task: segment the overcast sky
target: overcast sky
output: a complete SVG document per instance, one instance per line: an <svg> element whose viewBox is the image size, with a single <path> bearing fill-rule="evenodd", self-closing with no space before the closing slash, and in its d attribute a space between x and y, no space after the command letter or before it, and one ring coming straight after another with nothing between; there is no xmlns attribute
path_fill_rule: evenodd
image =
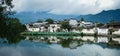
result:
<svg viewBox="0 0 120 56"><path fill-rule="evenodd" d="M54 14L63 15L84 15L91 14L95 14L99 13L104 10L111 10L120 9L120 0L13 0L14 7L13 10L17 12L45 12Z"/></svg>

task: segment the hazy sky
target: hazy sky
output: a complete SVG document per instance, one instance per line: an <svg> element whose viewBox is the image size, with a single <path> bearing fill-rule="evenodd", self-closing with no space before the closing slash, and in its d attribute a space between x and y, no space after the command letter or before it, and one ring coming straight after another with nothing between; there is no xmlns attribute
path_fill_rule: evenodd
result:
<svg viewBox="0 0 120 56"><path fill-rule="evenodd" d="M120 9L120 0L13 0L14 7L13 10L19 12L45 12L54 14L63 15L84 15L91 14L95 14L99 13L104 10L111 10Z"/></svg>

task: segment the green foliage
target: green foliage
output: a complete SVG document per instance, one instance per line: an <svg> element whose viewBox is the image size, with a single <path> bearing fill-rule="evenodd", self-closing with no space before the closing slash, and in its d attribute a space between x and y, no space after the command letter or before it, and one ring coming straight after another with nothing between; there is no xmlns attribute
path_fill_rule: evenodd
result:
<svg viewBox="0 0 120 56"><path fill-rule="evenodd" d="M13 19L8 19L7 22L6 26L7 24L7 28L6 31L7 29L7 34L13 35L17 35L21 32L25 30L25 26L21 24L19 20L16 18L11 18Z"/></svg>
<svg viewBox="0 0 120 56"><path fill-rule="evenodd" d="M94 37L97 38L98 34L96 33L94 33Z"/></svg>
<svg viewBox="0 0 120 56"><path fill-rule="evenodd" d="M84 17L83 19L82 17L80 21L84 21Z"/></svg>
<svg viewBox="0 0 120 56"><path fill-rule="evenodd" d="M82 31L83 29L83 27L78 27L77 30Z"/></svg>
<svg viewBox="0 0 120 56"><path fill-rule="evenodd" d="M70 26L68 21L64 21L62 22L61 23L61 28L64 29L68 29L69 32L71 28L71 26Z"/></svg>
<svg viewBox="0 0 120 56"><path fill-rule="evenodd" d="M100 27L104 25L105 24L99 23L95 26Z"/></svg>
<svg viewBox="0 0 120 56"><path fill-rule="evenodd" d="M54 20L53 20L49 18L44 21L48 22L48 24L53 24L54 22Z"/></svg>
<svg viewBox="0 0 120 56"><path fill-rule="evenodd" d="M108 30L110 35L112 35L112 34L115 30L113 28L109 28L109 30Z"/></svg>
<svg viewBox="0 0 120 56"><path fill-rule="evenodd" d="M82 38L84 35L84 33L82 31L80 35L81 35Z"/></svg>
<svg viewBox="0 0 120 56"><path fill-rule="evenodd" d="M18 34L25 29L24 27L17 18L12 18L8 16L13 15L13 11L12 13L11 9L13 6L11 2L13 0L1 0L0 2L3 4L0 4L0 37L6 37L16 35ZM4 6L1 5L6 5ZM7 10L6 11L6 9L7 9ZM8 11L8 9L9 9L9 10Z"/></svg>
<svg viewBox="0 0 120 56"><path fill-rule="evenodd" d="M37 22L41 22L40 23L44 21L40 19L38 19Z"/></svg>
<svg viewBox="0 0 120 56"><path fill-rule="evenodd" d="M62 40L61 40L60 44L63 46L61 47L68 48L70 43L72 42L72 39L70 38Z"/></svg>

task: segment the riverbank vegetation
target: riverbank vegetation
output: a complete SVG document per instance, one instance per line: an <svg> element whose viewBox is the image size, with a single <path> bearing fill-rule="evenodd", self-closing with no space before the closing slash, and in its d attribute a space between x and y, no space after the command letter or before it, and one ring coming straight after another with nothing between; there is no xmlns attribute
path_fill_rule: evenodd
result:
<svg viewBox="0 0 120 56"><path fill-rule="evenodd" d="M25 27L24 26L18 19L19 18L15 18L11 17L14 13L15 12L11 11L12 7L13 9L12 0L1 0L0 3L1 3L0 6L0 36L1 38L6 37L14 36L18 36L20 32L24 31ZM13 39L13 38L12 37L12 39Z"/></svg>

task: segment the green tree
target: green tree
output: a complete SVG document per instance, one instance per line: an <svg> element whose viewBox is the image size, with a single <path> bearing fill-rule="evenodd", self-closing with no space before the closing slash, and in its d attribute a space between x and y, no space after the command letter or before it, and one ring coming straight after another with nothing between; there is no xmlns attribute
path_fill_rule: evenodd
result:
<svg viewBox="0 0 120 56"><path fill-rule="evenodd" d="M105 24L99 23L95 26L100 27L104 25Z"/></svg>
<svg viewBox="0 0 120 56"><path fill-rule="evenodd" d="M78 27L77 30L82 31L83 29L83 27Z"/></svg>
<svg viewBox="0 0 120 56"><path fill-rule="evenodd" d="M40 19L38 19L37 22L41 22L40 23L44 21Z"/></svg>
<svg viewBox="0 0 120 56"><path fill-rule="evenodd" d="M12 36L20 34L19 33L24 31L25 29L25 28L20 22L17 18L10 18L12 19L8 19L7 22L7 35L8 33L10 37L10 34Z"/></svg>
<svg viewBox="0 0 120 56"><path fill-rule="evenodd" d="M70 26L68 21L64 21L62 22L61 23L61 28L64 29L68 29L69 32L71 28L71 26Z"/></svg>
<svg viewBox="0 0 120 56"><path fill-rule="evenodd" d="M115 30L111 27L110 26L109 30L108 30L110 35L112 35L112 34Z"/></svg>
<svg viewBox="0 0 120 56"><path fill-rule="evenodd" d="M82 17L80 21L84 21L84 17L83 19Z"/></svg>
<svg viewBox="0 0 120 56"><path fill-rule="evenodd" d="M49 18L44 21L49 23L47 24L53 24L54 22L55 21L50 18Z"/></svg>
<svg viewBox="0 0 120 56"><path fill-rule="evenodd" d="M8 16L12 14L11 9L13 6L11 2L13 1L11 0L0 0L0 4L1 2L0 7L0 37L2 37L6 35L6 30L7 32L6 27L7 29L6 23ZM3 7L3 5L4 5L4 6Z"/></svg>
<svg viewBox="0 0 120 56"><path fill-rule="evenodd" d="M14 14L12 10L11 12L11 8L13 8L12 1L13 0L1 0L0 3L1 3L0 6L0 37L4 37L16 35L22 31L23 31L24 27L23 26L19 21L17 18L11 18L10 16ZM3 7L3 5L4 5L4 6Z"/></svg>

